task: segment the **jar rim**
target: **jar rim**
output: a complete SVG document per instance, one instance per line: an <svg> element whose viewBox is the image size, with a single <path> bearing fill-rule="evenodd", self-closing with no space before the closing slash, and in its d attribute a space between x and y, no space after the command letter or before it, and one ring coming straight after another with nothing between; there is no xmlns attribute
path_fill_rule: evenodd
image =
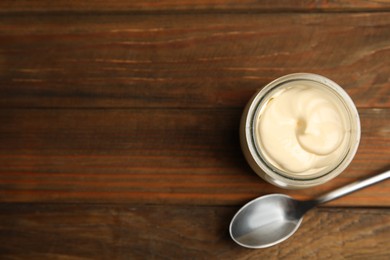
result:
<svg viewBox="0 0 390 260"><path fill-rule="evenodd" d="M258 175L268 181L280 187L295 188L301 188L313 186L321 184L337 176L349 165L356 153L360 140L360 121L358 112L354 103L345 90L336 83L329 79L320 75L309 73L293 73L277 78L256 93L248 104L246 111L243 115L244 119L240 127L245 127L245 138L246 144L241 144L245 148L244 154L252 167ZM303 175L299 176L287 173L279 169L262 156L254 133L256 118L270 94L275 92L281 87L293 81L310 81L318 83L331 91L338 96L345 106L351 125L351 134L348 147L339 162L332 169L317 174ZM253 157L248 160L248 156Z"/></svg>

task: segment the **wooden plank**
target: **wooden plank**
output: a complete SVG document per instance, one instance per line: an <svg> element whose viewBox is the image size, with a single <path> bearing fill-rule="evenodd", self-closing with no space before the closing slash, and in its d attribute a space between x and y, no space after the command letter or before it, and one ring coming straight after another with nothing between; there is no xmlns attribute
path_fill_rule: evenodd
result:
<svg viewBox="0 0 390 260"><path fill-rule="evenodd" d="M368 176L389 167L390 149L390 109L360 109L362 125L362 140L358 153L350 167L342 175L330 182L315 188L297 191L282 190L264 182L250 170L242 155L238 140L238 125L242 109L108 109L57 109L53 110L41 109L1 109L0 114L0 186L0 202L112 202L222 205L239 205L259 195L275 192L287 193L298 198L306 198L317 195L362 177ZM340 206L390 206L390 182L385 182L334 202L329 205Z"/></svg>
<svg viewBox="0 0 390 260"><path fill-rule="evenodd" d="M224 11L276 12L295 12L299 11L306 12L320 11L324 12L329 11L381 11L390 9L390 2L387 0L382 1L374 0L325 1L305 0L292 0L288 1L278 0L264 0L260 1L250 0L209 0L195 1L183 0L179 1L175 0L155 1L151 0L143 1L132 1L116 0L108 1L94 0L85 2L60 0L56 1L43 0L39 1L17 0L19 1L6 0L0 1L0 13L23 12L99 12L136 12L197 11L219 12Z"/></svg>
<svg viewBox="0 0 390 260"><path fill-rule="evenodd" d="M294 72L313 72L329 77L343 86L361 108L390 108L390 15L385 13L301 14L297 13L287 14L275 14L149 15L21 15L0 17L0 107L6 108L15 107L71 107L75 108L86 107L174 107L198 108L213 107L242 107L255 91L277 77Z"/></svg>
<svg viewBox="0 0 390 260"><path fill-rule="evenodd" d="M238 208L232 207L137 206L131 205L48 205L36 204L30 205L0 204L0 255L2 259L109 259L264 259L332 259L387 259L390 254L390 249L388 245L390 233L390 209L315 209L306 215L299 230L285 242L270 248L258 250L250 250L239 247L230 238L228 232L229 222Z"/></svg>

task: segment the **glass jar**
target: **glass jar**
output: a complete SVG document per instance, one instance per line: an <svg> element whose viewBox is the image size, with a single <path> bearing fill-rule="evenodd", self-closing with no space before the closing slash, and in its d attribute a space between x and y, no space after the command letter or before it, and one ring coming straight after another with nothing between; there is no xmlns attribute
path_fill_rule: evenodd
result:
<svg viewBox="0 0 390 260"><path fill-rule="evenodd" d="M344 90L339 85L327 78L319 75L307 73L296 73L283 76L273 81L256 93L248 103L243 113L240 126L240 140L242 149L245 157L252 169L261 177L268 182L283 188L294 189L300 189L319 185L328 181L340 174L349 165L357 151L360 139L360 122L357 110L352 100ZM342 140L343 144L338 153L332 155L332 159L325 166L317 168L310 169L304 174L295 172L285 168L273 160L267 151L275 147L265 147L266 143L273 145L267 140L261 140L262 136L260 133L259 122L265 118L264 111L271 101L283 91L299 86L303 86L308 89L313 88L313 91L322 92L331 98L331 101L338 105L338 113L343 119L343 123L347 126ZM284 153L287 151L274 150L273 154ZM265 131L273 131L273 129L261 128ZM321 160L323 155L315 155ZM300 104L301 108L305 104ZM280 128L274 132L280 131Z"/></svg>

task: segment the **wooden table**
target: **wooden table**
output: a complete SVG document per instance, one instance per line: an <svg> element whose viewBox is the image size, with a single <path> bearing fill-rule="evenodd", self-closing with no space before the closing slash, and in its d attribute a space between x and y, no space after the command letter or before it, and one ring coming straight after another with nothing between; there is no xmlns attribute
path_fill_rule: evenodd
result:
<svg viewBox="0 0 390 260"><path fill-rule="evenodd" d="M390 259L390 181L384 182L314 210L305 217L301 229L291 238L279 245L264 250L250 250L239 247L229 238L228 225L232 216L248 200L264 194L279 192L303 199L315 196L360 178L378 173L390 167L390 1L256 1L250 0L180 1L50 1L2 0L0 5L0 254L2 259L284 259L320 258ZM255 91L277 77L294 72L309 72L321 74L339 83L350 95L358 107L362 125L361 145L353 162L343 174L330 182L315 188L293 191L280 189L264 182L249 168L241 152L238 139L238 126L243 107Z"/></svg>

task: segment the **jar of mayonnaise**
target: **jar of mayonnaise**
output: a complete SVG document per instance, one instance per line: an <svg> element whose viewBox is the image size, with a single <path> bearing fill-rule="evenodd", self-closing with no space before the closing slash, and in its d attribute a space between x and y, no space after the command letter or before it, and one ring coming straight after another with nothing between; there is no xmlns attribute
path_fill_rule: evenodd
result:
<svg viewBox="0 0 390 260"><path fill-rule="evenodd" d="M243 152L252 169L266 181L283 188L296 189L315 186L323 183L337 176L350 164L357 150L360 139L360 122L357 110L353 102L346 92L336 83L322 76L308 73L298 73L284 76L273 81L257 92L246 106L241 120L240 139Z"/></svg>

